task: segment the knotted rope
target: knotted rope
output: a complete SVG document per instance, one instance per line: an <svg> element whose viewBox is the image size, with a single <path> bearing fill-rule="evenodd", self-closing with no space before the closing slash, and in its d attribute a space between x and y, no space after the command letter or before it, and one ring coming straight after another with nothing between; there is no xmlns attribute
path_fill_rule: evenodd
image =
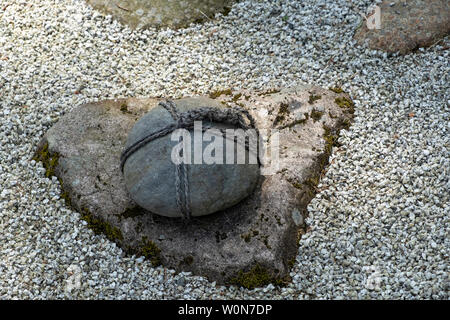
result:
<svg viewBox="0 0 450 320"><path fill-rule="evenodd" d="M168 111L175 122L169 125L140 139L125 149L121 155L121 159L120 168L122 172L126 161L130 156L145 145L154 140L172 133L174 130L183 128L188 130L194 128L194 121L200 121L207 120L211 122L225 123L236 126L245 130L252 129L256 131L257 137L259 137L259 133L256 127L254 119L247 110L239 107L221 109L210 107L200 107L180 114L176 108L176 104L170 100L158 104ZM185 219L189 219L191 216L188 175L188 166L182 161L180 164L176 164L175 184L176 190L176 201L182 215ZM211 128L211 126L206 126L202 128L202 132ZM224 137L225 135L224 129L218 129ZM245 144L246 150L250 149L246 140ZM258 164L260 164L259 157L257 155ZM179 155L182 156L182 150Z"/></svg>

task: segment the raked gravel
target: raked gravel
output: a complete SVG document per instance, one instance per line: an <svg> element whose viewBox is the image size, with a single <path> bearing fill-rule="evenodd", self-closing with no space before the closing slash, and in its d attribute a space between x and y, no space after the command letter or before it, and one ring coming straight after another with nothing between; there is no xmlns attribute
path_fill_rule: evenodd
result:
<svg viewBox="0 0 450 320"><path fill-rule="evenodd" d="M148 299L291 298L296 299L355 298L449 299L449 104L449 60L448 39L429 48L401 57L388 55L357 46L351 36L362 19L356 11L365 11L372 1L243 1L234 6L229 15L178 31L164 30L133 31L94 11L81 0L0 0L0 298L49 299ZM134 96L185 96L231 87L260 89L276 86L291 86L302 81L327 87L338 85L350 93L356 104L356 123L339 138L342 146L334 149L331 164L319 187L321 191L309 206L308 231L301 239L296 263L291 273L292 281L286 288L275 288L271 285L250 291L242 288L217 286L203 278L158 267L154 268L141 257L127 256L113 243L89 230L78 214L65 206L57 179L46 179L41 164L30 160L38 142L48 128L66 112L80 104L97 99Z"/></svg>

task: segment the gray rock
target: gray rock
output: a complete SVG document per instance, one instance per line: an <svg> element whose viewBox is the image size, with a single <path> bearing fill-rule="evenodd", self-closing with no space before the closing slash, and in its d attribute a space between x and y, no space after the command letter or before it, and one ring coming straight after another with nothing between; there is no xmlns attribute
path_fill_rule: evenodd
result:
<svg viewBox="0 0 450 320"><path fill-rule="evenodd" d="M126 186L132 199L140 206L154 213L169 217L183 217L181 209L177 203L177 195L185 196L180 183L176 186L176 166L171 159L171 155L178 141L172 141L171 132L146 144L128 157L124 165L124 177ZM227 151L225 138L216 135L213 139L222 139L222 164L215 163L207 164L203 159L201 164L194 164L194 133L191 128L190 132L191 160L186 166L189 191L187 195L192 216L202 216L223 210L236 204L251 194L256 186L259 176L259 166L257 162L252 164L247 161L242 164L226 164ZM147 136L176 123L168 111L161 106L157 106L141 118L130 131L125 148L129 147L138 141ZM176 101L176 110L180 114L204 107L226 109L224 105L212 99L206 98L189 98ZM239 127L233 125L206 121L202 121L202 127L209 126L215 129L234 129ZM203 145L196 151L202 155L206 152L210 141L203 141ZM249 152L247 148L245 160L249 160ZM233 152L239 146L235 142ZM182 173L179 181L183 180Z"/></svg>
<svg viewBox="0 0 450 320"><path fill-rule="evenodd" d="M43 161L48 176L55 174L62 183L63 195L95 231L103 232L127 251L148 257L153 264L161 264L179 271L188 271L204 276L218 283L236 283L249 287L288 277L290 263L296 256L299 238L305 225L300 225L306 216L306 207L314 195L317 182L328 160L332 146L340 129L349 125L352 118L352 103L345 93L338 94L330 90L307 86L279 91L253 92L246 91L217 93L210 95L225 105L238 105L244 107L253 115L260 130L278 129L280 145L279 166L272 175L260 176L256 189L250 196L234 206L220 212L188 221L160 216L139 208L128 195L123 177L120 171L120 155L124 147L128 133L138 119L158 104L158 99L128 99L110 100L82 105L65 115L45 134L38 147L36 157ZM316 122L310 115L317 103L325 107L325 113L315 116L321 120ZM296 117L298 113L309 114L301 122ZM317 99L312 103L308 103L312 95ZM260 279L256 283L248 280Z"/></svg>
<svg viewBox="0 0 450 320"><path fill-rule="evenodd" d="M209 18L213 18L216 12L226 13L231 7L233 0L178 0L174 1L164 0L132 0L122 1L116 0L112 1L108 0L86 0L94 8L111 15L118 20L132 28L163 27L177 28L186 26L193 22L202 21Z"/></svg>
<svg viewBox="0 0 450 320"><path fill-rule="evenodd" d="M391 53L398 52L401 54L406 54L418 48L432 45L450 33L450 10L448 0L412 0L408 1L396 0L390 0L384 1L379 5L381 14L381 24L380 29L369 29L364 21L362 25L356 32L354 37L360 44L368 43L369 48L386 51Z"/></svg>

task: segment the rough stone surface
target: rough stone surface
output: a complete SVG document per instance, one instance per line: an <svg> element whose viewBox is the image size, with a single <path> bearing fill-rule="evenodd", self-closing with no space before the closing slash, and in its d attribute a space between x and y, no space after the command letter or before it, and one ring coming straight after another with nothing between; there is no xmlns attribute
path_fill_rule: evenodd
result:
<svg viewBox="0 0 450 320"><path fill-rule="evenodd" d="M271 279L286 279L289 273L289 265L295 259L299 237L303 231L307 205L313 197L317 183L323 171L339 129L349 125L353 112L353 105L346 94L311 86L302 86L281 91L259 92L236 92L226 91L210 95L226 105L239 105L248 109L255 118L260 129L278 129L280 144L279 168L273 175L261 176L254 193L239 204L218 213L184 222L179 219L162 217L139 208L128 196L119 166L119 158L129 131L139 118L157 105L159 99L118 99L82 105L64 116L45 134L38 147L37 155L47 152L49 159L53 159L54 173L61 181L67 200L92 223L102 224L102 230L126 250L142 254L156 264L160 263L178 271L190 271L222 284L242 281L247 272L258 270Z"/></svg>
<svg viewBox="0 0 450 320"><path fill-rule="evenodd" d="M381 10L381 29L375 29L369 30L364 22L355 34L355 38L360 44L368 42L369 48L383 50L391 53L398 52L401 54L406 54L420 47L427 47L434 44L450 32L450 8L448 0L413 0L409 1L397 0L383 1L379 6Z"/></svg>
<svg viewBox="0 0 450 320"><path fill-rule="evenodd" d="M189 130L191 138L190 147L190 164L186 165L189 190L187 195L191 216L204 216L231 207L252 193L257 183L260 172L255 156L255 163L249 163L249 149L246 150L244 144L240 145L245 151L245 163L237 164L235 159L234 164L226 164L227 151L226 146L226 140L219 136L212 137L210 141L205 139L199 149L195 151L194 130ZM158 214L169 217L184 217L177 201L178 193L181 193L182 201L184 201L184 189L179 185L177 191L176 180L176 167L171 158L172 151L179 142L172 140L171 133L152 141L143 146L127 158L123 170L126 187L132 199L141 207ZM125 148L129 147L143 138L165 128L169 125L175 124L175 121L167 110L161 106L157 106L141 118L130 131ZM200 107L206 107L224 109L225 105L208 98L187 98L176 101L176 110L178 114L194 111ZM201 164L194 164L194 153L208 154L208 146L218 138L223 140L221 163L206 164L204 159ZM228 123L211 123L206 119L202 122L202 126L209 126L213 129L238 129L236 125ZM237 140L234 144L234 150L238 150ZM180 181L184 180L181 176Z"/></svg>
<svg viewBox="0 0 450 320"><path fill-rule="evenodd" d="M94 8L111 15L118 20L132 28L163 27L177 28L186 26L193 22L200 21L214 17L215 13L221 12L223 13L230 9L233 2L232 0L178 0L174 1L166 0L154 0L150 1L146 0L87 0Z"/></svg>

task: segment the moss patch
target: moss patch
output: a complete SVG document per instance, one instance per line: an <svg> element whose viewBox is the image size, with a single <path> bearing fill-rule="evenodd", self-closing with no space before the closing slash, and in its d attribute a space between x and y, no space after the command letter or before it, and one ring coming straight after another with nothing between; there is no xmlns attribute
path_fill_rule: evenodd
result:
<svg viewBox="0 0 450 320"><path fill-rule="evenodd" d="M292 269L294 266L296 262L296 255L295 255L288 261L288 265L289 269ZM298 241L300 240L299 238Z"/></svg>
<svg viewBox="0 0 450 320"><path fill-rule="evenodd" d="M123 240L123 236L120 230L116 227L115 227L99 218L95 217L87 208L81 208L81 218L89 224L87 226L94 231L95 234L104 234L109 240L117 242Z"/></svg>
<svg viewBox="0 0 450 320"><path fill-rule="evenodd" d="M329 90L339 94L339 93L343 93L344 92L342 88L337 86L335 87L329 88Z"/></svg>
<svg viewBox="0 0 450 320"><path fill-rule="evenodd" d="M232 94L232 90L230 89L226 89L224 90L218 90L210 93L209 96L210 98L215 99L221 96L222 95L226 95L231 96Z"/></svg>
<svg viewBox="0 0 450 320"><path fill-rule="evenodd" d="M289 105L285 103L281 103L280 107L279 108L278 113L274 121L274 126L282 122L286 119L286 116L290 113L289 109Z"/></svg>
<svg viewBox="0 0 450 320"><path fill-rule="evenodd" d="M72 204L70 196L68 191L64 189L63 184L63 182L61 178L58 178L60 184L61 190L60 196L63 200L64 199L66 206L71 207L72 207Z"/></svg>
<svg viewBox="0 0 450 320"><path fill-rule="evenodd" d="M344 119L341 124L343 128L343 129L348 130L349 130L349 129L351 125L351 121L348 119Z"/></svg>
<svg viewBox="0 0 450 320"><path fill-rule="evenodd" d="M42 162L43 165L46 171L44 175L48 178L52 176L55 176L55 170L58 165L58 164L60 156L57 152L50 153L48 143L46 143L41 149L37 151L35 155L32 159L33 160L37 162Z"/></svg>
<svg viewBox="0 0 450 320"><path fill-rule="evenodd" d="M45 175L48 179L52 176L56 176L55 174L55 170L58 165L60 156L59 153L54 152L50 154L48 143L46 143L41 149L37 151L35 155L32 159L37 162L41 162L46 170ZM61 190L60 196L65 202L68 207L71 207L71 200L68 191L64 190L62 178L57 178L60 184Z"/></svg>
<svg viewBox="0 0 450 320"><path fill-rule="evenodd" d="M345 97L339 97L335 99L335 103L341 108L345 109L352 114L354 113L354 102L349 99Z"/></svg>
<svg viewBox="0 0 450 320"><path fill-rule="evenodd" d="M243 93L239 93L235 95L234 95L232 99L233 102L235 102L239 100L241 98L242 94Z"/></svg>
<svg viewBox="0 0 450 320"><path fill-rule="evenodd" d="M302 188L302 184L297 181L297 180L292 178L288 178L287 181L293 185L296 189L300 189Z"/></svg>
<svg viewBox="0 0 450 320"><path fill-rule="evenodd" d="M325 153L327 158L331 155L332 147L334 146L338 146L337 139L338 139L338 135L332 131L329 127L325 126L323 126L324 132L323 137L325 141L325 145L324 152Z"/></svg>
<svg viewBox="0 0 450 320"><path fill-rule="evenodd" d="M142 240L142 244L138 251L138 255L144 256L147 259L151 262L154 267L161 265L161 261L160 256L161 251L154 242L151 241L146 238L148 237L143 237Z"/></svg>
<svg viewBox="0 0 450 320"><path fill-rule="evenodd" d="M257 264L248 272L240 271L236 277L231 279L230 282L231 284L235 285L249 289L253 289L257 287L262 287L266 286L271 283L278 286L282 286L286 284L286 279L281 279L271 276L266 269Z"/></svg>
<svg viewBox="0 0 450 320"><path fill-rule="evenodd" d="M320 97L322 96L318 95L311 94L309 97L308 103L311 104L316 103L314 102L318 100L322 98Z"/></svg>
<svg viewBox="0 0 450 320"><path fill-rule="evenodd" d="M131 113L128 109L127 104L123 103L120 108L120 111L124 114L131 114Z"/></svg>
<svg viewBox="0 0 450 320"><path fill-rule="evenodd" d="M318 110L313 109L311 112L311 118L315 121L313 122L319 121L322 117L324 113L325 112L316 111Z"/></svg>

